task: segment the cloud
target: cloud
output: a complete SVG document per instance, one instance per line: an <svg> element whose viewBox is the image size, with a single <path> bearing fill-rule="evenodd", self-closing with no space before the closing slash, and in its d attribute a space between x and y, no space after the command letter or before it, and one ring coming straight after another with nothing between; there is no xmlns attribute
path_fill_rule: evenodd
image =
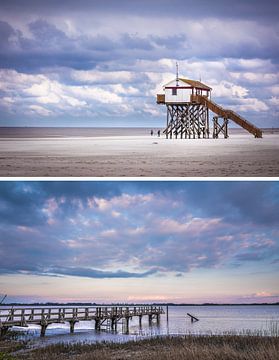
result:
<svg viewBox="0 0 279 360"><path fill-rule="evenodd" d="M71 268L63 268L57 267L59 268L49 268L48 272L56 274L64 275L69 276L88 277L89 278L143 278L153 274L157 271L155 270L151 270L141 273L135 273L123 271L119 270L114 272L110 271L105 271L88 268L77 268L79 267Z"/></svg>
<svg viewBox="0 0 279 360"><path fill-rule="evenodd" d="M278 184L274 182L156 182L127 182L0 182L0 223L1 273L17 273L50 274L95 277L142 277L156 274L184 273L198 269L229 269L233 267L258 266L275 266L279 248L277 232L278 220Z"/></svg>
<svg viewBox="0 0 279 360"><path fill-rule="evenodd" d="M52 125L55 118L56 124L94 125L147 124L155 123L163 127L163 109L158 107L155 102L156 91L161 91L162 85L173 78L175 73L175 62L179 60L181 75L195 79L201 78L213 88L213 96L217 102L240 112L260 126L276 126L278 67L278 51L274 44L278 42L278 28L275 15L279 5L271 1L264 5L259 1L236 1L232 10L225 2L217 1L209 5L206 1L187 1L177 0L171 5L166 1L161 1L159 9L156 1L134 1L106 2L106 6L97 1L70 2L69 7L52 1L47 4L29 0L23 5L17 1L1 6L2 18L0 25L0 65L1 70L0 88L1 94L0 109L3 114L1 121L4 125L9 125L9 118L19 125L31 123Z"/></svg>
<svg viewBox="0 0 279 360"><path fill-rule="evenodd" d="M257 19L260 21L266 21L266 19L276 19L276 14L278 11L278 4L271 0L267 0L264 4L260 1L249 0L244 2L240 0L235 1L233 8L229 3L219 0L209 3L204 0L197 0L194 2L190 0L173 0L171 4L166 0L161 0L159 9L157 1L135 0L131 3L125 0L119 0L117 4L112 0L106 0L106 6L96 0L80 0L78 3L72 0L68 1L67 4L57 2L53 0L49 0L47 4L41 0L27 0L24 4L19 0L14 0L13 2L5 4L3 8L7 14L21 13L54 15L58 13L63 13L67 15L74 13L78 10L85 14L98 16L108 14L113 14L118 17L125 15L130 15L134 14L143 17L150 17L159 16L163 18L170 16L174 16L180 18L200 18L204 16L211 17L234 18Z"/></svg>

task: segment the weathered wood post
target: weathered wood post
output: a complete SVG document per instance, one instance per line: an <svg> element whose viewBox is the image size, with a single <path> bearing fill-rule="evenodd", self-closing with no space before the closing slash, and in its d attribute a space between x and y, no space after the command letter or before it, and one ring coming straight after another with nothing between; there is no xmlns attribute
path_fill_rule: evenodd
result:
<svg viewBox="0 0 279 360"><path fill-rule="evenodd" d="M40 336L43 337L45 336L47 325L48 327L48 323L45 315L45 309L42 309L41 316L41 321L40 326L41 324L41 329Z"/></svg>
<svg viewBox="0 0 279 360"><path fill-rule="evenodd" d="M41 325L41 329L40 336L43 337L45 336L46 331L47 327L47 323L42 323Z"/></svg>
<svg viewBox="0 0 279 360"><path fill-rule="evenodd" d="M125 319L125 334L129 334L129 317L126 316Z"/></svg>
<svg viewBox="0 0 279 360"><path fill-rule="evenodd" d="M71 320L69 321L70 327L70 333L73 334L74 333L74 329L75 323L78 321L75 320Z"/></svg>
<svg viewBox="0 0 279 360"><path fill-rule="evenodd" d="M95 329L96 331L100 330L100 320L97 318L95 318Z"/></svg>
<svg viewBox="0 0 279 360"><path fill-rule="evenodd" d="M156 310L156 320L158 326L160 322L160 308L159 308L157 309Z"/></svg>
<svg viewBox="0 0 279 360"><path fill-rule="evenodd" d="M96 307L95 318L95 330L98 331L100 330L100 314L99 309L100 308Z"/></svg>
<svg viewBox="0 0 279 360"><path fill-rule="evenodd" d="M169 321L169 307L170 306L166 305L166 315L167 325Z"/></svg>
<svg viewBox="0 0 279 360"><path fill-rule="evenodd" d="M194 316L189 313L186 314L191 318L191 323L196 322L194 321L199 321L199 319L198 318Z"/></svg>
<svg viewBox="0 0 279 360"><path fill-rule="evenodd" d="M139 315L139 326L141 330L142 327L142 315Z"/></svg>
<svg viewBox="0 0 279 360"><path fill-rule="evenodd" d="M1 326L0 329L0 337L4 337L8 331L9 327Z"/></svg>

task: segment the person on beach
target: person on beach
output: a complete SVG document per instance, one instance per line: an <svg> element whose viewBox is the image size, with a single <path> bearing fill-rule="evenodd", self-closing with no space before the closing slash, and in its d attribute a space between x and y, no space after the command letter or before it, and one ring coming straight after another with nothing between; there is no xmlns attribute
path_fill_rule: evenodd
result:
<svg viewBox="0 0 279 360"><path fill-rule="evenodd" d="M153 128L150 132L150 135L153 136Z"/></svg>
<svg viewBox="0 0 279 360"><path fill-rule="evenodd" d="M157 133L158 137L160 137L160 131L159 129Z"/></svg>

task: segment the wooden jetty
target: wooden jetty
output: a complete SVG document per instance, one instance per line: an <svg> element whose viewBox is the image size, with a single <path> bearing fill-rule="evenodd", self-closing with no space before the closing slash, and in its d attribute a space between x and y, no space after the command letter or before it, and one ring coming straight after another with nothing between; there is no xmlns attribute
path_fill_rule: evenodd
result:
<svg viewBox="0 0 279 360"><path fill-rule="evenodd" d="M45 336L47 326L54 323L63 323L68 322L70 325L70 332L73 333L75 324L80 321L95 321L95 330L99 331L103 328L116 331L119 323L122 322L122 329L124 333L129 333L129 322L132 317L138 317L139 321L139 326L141 329L143 316L148 316L149 325L152 325L153 319L156 319L157 323L159 323L160 315L165 313L162 306L111 306L89 307L46 307L6 308L0 309L0 335L5 333L10 328L14 326L25 327L32 324L41 325L41 336Z"/></svg>
<svg viewBox="0 0 279 360"><path fill-rule="evenodd" d="M167 108L167 122L165 130L163 132L167 138L209 138L209 110L216 114L213 118L213 138L218 138L223 135L226 139L228 136L228 121L232 121L258 138L262 138L262 131L257 127L232 110L225 109L211 100L211 88L200 81L192 80L178 77L178 69L176 78L164 86L164 94L157 94L157 104L164 104Z"/></svg>

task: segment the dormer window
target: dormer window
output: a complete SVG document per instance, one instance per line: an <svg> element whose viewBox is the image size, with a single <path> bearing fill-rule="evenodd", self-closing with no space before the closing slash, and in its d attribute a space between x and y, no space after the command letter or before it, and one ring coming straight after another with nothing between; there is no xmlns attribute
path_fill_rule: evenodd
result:
<svg viewBox="0 0 279 360"><path fill-rule="evenodd" d="M172 96L176 96L177 94L177 88L172 88Z"/></svg>

